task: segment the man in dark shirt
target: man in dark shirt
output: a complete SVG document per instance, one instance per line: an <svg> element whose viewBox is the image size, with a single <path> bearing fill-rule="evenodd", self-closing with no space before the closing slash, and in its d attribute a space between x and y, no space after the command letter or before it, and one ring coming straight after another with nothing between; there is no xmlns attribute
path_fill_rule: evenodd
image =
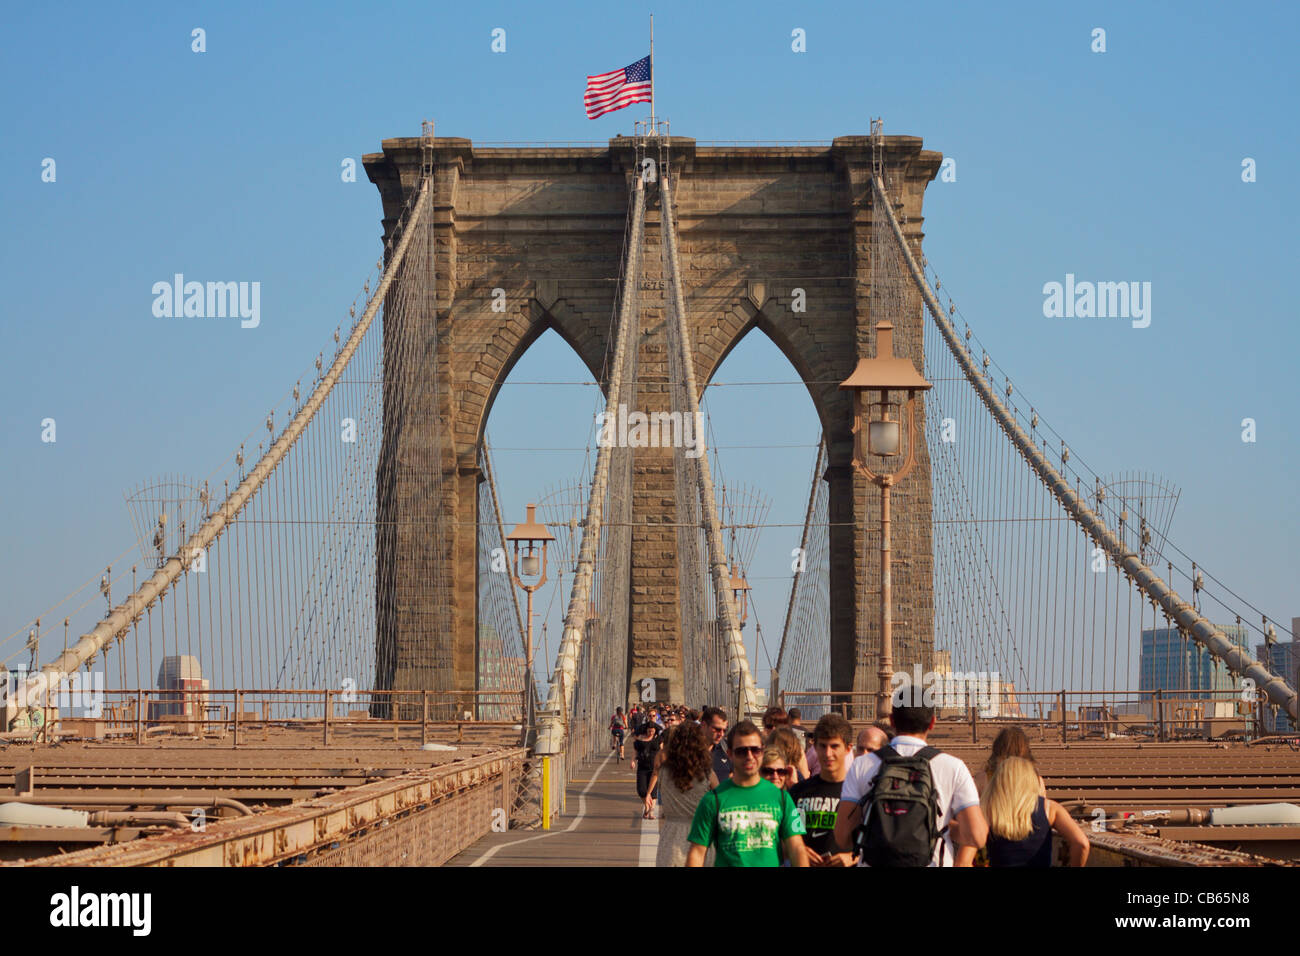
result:
<svg viewBox="0 0 1300 956"><path fill-rule="evenodd" d="M857 865L857 857L852 853L836 852L834 833L837 809L840 803L842 786L853 758L852 749L853 727L845 718L837 714L828 714L819 719L812 735L819 763L819 773L791 787L790 794L803 816L806 833L804 840L809 866L849 867Z"/></svg>
<svg viewBox="0 0 1300 956"><path fill-rule="evenodd" d="M701 721L705 729L710 735L712 740L711 755L714 773L720 783L730 777L732 770L732 763L725 738L728 726L726 713L721 708L707 707L703 711Z"/></svg>

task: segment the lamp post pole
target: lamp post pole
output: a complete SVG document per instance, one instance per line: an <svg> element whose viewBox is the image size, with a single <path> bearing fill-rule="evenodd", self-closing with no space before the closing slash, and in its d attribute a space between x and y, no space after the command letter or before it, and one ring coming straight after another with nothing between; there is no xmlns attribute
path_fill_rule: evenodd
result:
<svg viewBox="0 0 1300 956"><path fill-rule="evenodd" d="M540 585L535 586L522 586L526 593L526 620L525 643L526 673L525 687L526 701L526 726L530 733L534 725L534 691L533 687L534 673L533 634L533 593Z"/></svg>
<svg viewBox="0 0 1300 956"><path fill-rule="evenodd" d="M891 712L893 673L891 550L891 488L905 477L915 464L915 395L933 387L917 371L910 360L894 357L892 342L893 325L886 320L876 324L876 358L861 358L852 375L839 386L853 392L855 403L853 468L881 489L881 547L880 644L877 675L876 719L885 719ZM875 473L867 464L867 453L893 459L903 455L902 422L890 416L890 392L906 392L907 428L907 449L902 466L892 473ZM877 418L875 409L882 410Z"/></svg>
<svg viewBox="0 0 1300 956"><path fill-rule="evenodd" d="M511 577L514 584L526 592L525 665L526 669L525 684L526 704L524 717L530 742L535 727L534 659L533 648L533 594L547 582L547 544L554 539L545 525L536 521L534 503L527 504L526 522L517 525L505 540L512 542L514 551ZM522 557L522 572L529 576L540 575L537 581L528 585L522 580L520 544L525 544L527 550ZM540 560L535 551L540 543Z"/></svg>
<svg viewBox="0 0 1300 956"><path fill-rule="evenodd" d="M881 552L881 644L878 668L878 688L876 706L877 719L882 719L890 713L890 693L893 675L891 551L890 492L893 475L879 475L876 481L881 490L881 533L882 537Z"/></svg>

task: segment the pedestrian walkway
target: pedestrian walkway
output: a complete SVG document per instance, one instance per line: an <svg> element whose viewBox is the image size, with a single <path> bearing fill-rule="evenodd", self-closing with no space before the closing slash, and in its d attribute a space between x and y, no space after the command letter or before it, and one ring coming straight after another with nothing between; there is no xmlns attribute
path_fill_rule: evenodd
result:
<svg viewBox="0 0 1300 956"><path fill-rule="evenodd" d="M620 762L612 756L592 761L582 768L569 784L565 810L548 831L511 831L489 834L445 864L449 866L654 866L658 840L658 821L642 819L643 806L636 793L635 773L629 769L627 761Z"/></svg>

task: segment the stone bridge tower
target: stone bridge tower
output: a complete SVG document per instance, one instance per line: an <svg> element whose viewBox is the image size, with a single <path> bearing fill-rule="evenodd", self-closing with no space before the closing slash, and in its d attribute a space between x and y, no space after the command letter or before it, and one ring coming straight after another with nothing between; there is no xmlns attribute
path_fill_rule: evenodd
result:
<svg viewBox="0 0 1300 956"><path fill-rule="evenodd" d="M477 450L496 394L520 356L549 327L574 349L596 380L601 380L627 214L635 144L626 137L592 148L483 148L459 137L434 140L435 269L441 407L435 411L447 425L441 468L448 527L441 554L432 540L423 555L379 555L396 580L420 580L421 568L440 561L451 573L451 633L420 634L419 595L402 601L376 638L394 665L376 678L379 687L466 691L476 688ZM874 317L868 314L871 278L872 162L870 137L849 135L826 146L705 147L681 136L671 138L681 262L698 379L705 384L739 341L756 326L770 337L806 383L829 446L831 689L874 692L878 637L878 493L852 471L852 398L836 386L852 372L858 357L874 355ZM675 533L654 523L673 523L672 458L661 449L637 449L633 506L642 527L633 546L629 685L646 676L668 680L673 697L682 686L682 648L677 635ZM922 442L916 469L893 495L895 593L920 595L915 605L895 604L895 667L927 666L933 643L930 458ZM885 167L908 237L921 239L923 193L942 161L915 137L884 137ZM365 170L382 195L385 239L420 176L420 140L416 137L384 140L382 153L364 156ZM667 379L663 323L643 316L640 404L667 401L652 382ZM893 318L895 351L923 367L919 295L913 295L905 314ZM658 209L647 214L646 278L658 275ZM389 438L400 450L429 443L418 423ZM381 474L381 519L415 489L384 488ZM492 311L493 289L505 291L507 310Z"/></svg>

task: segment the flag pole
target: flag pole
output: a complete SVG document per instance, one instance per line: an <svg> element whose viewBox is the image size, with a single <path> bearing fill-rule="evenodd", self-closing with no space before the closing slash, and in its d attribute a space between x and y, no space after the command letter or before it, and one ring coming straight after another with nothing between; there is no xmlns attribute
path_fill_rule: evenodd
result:
<svg viewBox="0 0 1300 956"><path fill-rule="evenodd" d="M654 42L653 19L653 12L650 15L650 62L651 84L651 112L650 135L656 135L657 129L655 122L655 111L654 88L655 77L654 68Z"/></svg>

